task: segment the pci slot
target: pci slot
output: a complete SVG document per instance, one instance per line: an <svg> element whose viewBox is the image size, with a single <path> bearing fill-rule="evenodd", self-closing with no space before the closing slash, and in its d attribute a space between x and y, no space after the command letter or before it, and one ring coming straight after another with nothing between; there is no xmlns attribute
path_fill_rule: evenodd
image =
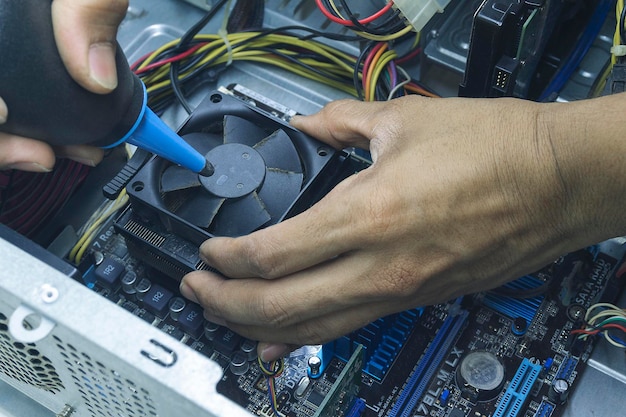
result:
<svg viewBox="0 0 626 417"><path fill-rule="evenodd" d="M522 362L507 389L504 395L499 402L495 411L492 417L516 417L520 412L538 377L541 370L541 365L531 363L526 357Z"/></svg>
<svg viewBox="0 0 626 417"><path fill-rule="evenodd" d="M409 416L422 396L430 381L450 348L456 339L466 321L468 314L467 310L455 316L450 316L446 319L433 340L425 352L388 416L393 417L400 415L403 417Z"/></svg>

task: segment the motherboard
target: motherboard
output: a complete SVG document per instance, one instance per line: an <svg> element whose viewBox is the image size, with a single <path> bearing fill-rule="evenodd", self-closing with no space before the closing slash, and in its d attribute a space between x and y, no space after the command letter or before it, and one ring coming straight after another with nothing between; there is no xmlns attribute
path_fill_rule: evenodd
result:
<svg viewBox="0 0 626 417"><path fill-rule="evenodd" d="M131 204L116 217L109 220L79 266L83 283L104 297L219 364L224 371L218 391L255 415L300 417L309 416L355 417L360 416L401 417L418 416L461 417L560 417L592 351L596 339L575 337L572 330L581 328L586 311L598 302L610 302L623 289L623 278L616 273L624 255L624 247L611 241L560 257L546 267L491 291L470 295L442 304L422 307L384 317L351 334L321 346L304 346L284 360L284 371L270 383L257 358L255 342L204 319L201 307L184 299L178 292L178 283L183 274L195 269L209 269L198 257L198 241L216 234L209 220L202 229L180 214L169 212L185 205L167 205L157 201L159 207L151 208L150 197L131 196ZM305 209L338 181L369 166L368 160L347 152L314 154L322 159L299 171L298 182L306 181L294 198L299 204L287 205L276 221ZM240 88L214 93L206 106L215 106L215 94L221 94L220 104L229 101L228 110L218 108L214 117L206 117L207 109L200 110L207 127L194 127L206 135L236 130L230 115L255 116L257 125L272 122L267 134L272 138L276 129L287 129L281 120L289 112L267 110L276 104L264 101L250 108L250 96L243 101ZM142 180L153 175L167 177L168 165L157 159L146 164L138 174L142 193L152 180ZM299 137L296 149L321 149L311 138ZM257 132L258 127L244 126L243 130ZM160 191L159 198L171 191Z"/></svg>
<svg viewBox="0 0 626 417"><path fill-rule="evenodd" d="M559 258L545 268L491 292L471 295L448 303L411 310L382 318L351 334L322 346L307 346L294 351L285 362L285 371L276 381L278 415L294 417L311 416L442 416L547 417L560 415L593 347L593 341L581 341L569 333L580 326L585 312L595 302L608 301L622 288L622 282L613 275L621 259L594 247ZM87 284L103 296L221 365L225 372L217 390L258 416L274 416L269 401L266 380L257 363L256 342L242 337L228 329L203 320L201 307L183 299L168 276L135 259L129 252L124 239L112 225L96 244L99 265L92 265L84 275Z"/></svg>

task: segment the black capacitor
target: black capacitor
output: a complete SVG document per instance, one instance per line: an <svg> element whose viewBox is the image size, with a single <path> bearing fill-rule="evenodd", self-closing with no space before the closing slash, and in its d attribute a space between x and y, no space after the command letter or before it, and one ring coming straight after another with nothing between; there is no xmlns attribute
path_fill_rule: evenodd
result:
<svg viewBox="0 0 626 417"><path fill-rule="evenodd" d="M556 379L552 384L548 393L548 398L556 404L560 405L564 404L567 400L569 394L570 388L569 384L566 380L562 379Z"/></svg>
<svg viewBox="0 0 626 417"><path fill-rule="evenodd" d="M137 275L136 273L132 271L128 271L122 278L121 283L122 281L122 287L123 291L127 294L132 295L136 293L136 291L135 287L137 283Z"/></svg>
<svg viewBox="0 0 626 417"><path fill-rule="evenodd" d="M178 322L181 312L186 308L186 302L183 298L179 297L173 297L169 302L169 314L171 319Z"/></svg>
<svg viewBox="0 0 626 417"><path fill-rule="evenodd" d="M137 284L135 287L135 291L136 291L135 295L137 300L142 301L147 293L151 290L152 285L151 281L146 278L142 278Z"/></svg>
<svg viewBox="0 0 626 417"><path fill-rule="evenodd" d="M248 361L252 361L256 359L257 357L257 342L254 341L249 339L245 339L242 343L240 348L243 353L245 354Z"/></svg>
<svg viewBox="0 0 626 417"><path fill-rule="evenodd" d="M232 356L229 368L232 373L236 375L242 375L246 373L249 369L249 363L246 356L243 352L239 351Z"/></svg>
<svg viewBox="0 0 626 417"><path fill-rule="evenodd" d="M207 339L211 341L215 338L217 331L222 327L210 321L205 321L204 326L204 334Z"/></svg>

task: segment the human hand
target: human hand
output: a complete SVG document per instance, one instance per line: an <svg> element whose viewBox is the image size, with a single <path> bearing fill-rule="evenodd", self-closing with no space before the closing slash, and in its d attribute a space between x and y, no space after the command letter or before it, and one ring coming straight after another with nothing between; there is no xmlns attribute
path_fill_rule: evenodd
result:
<svg viewBox="0 0 626 417"><path fill-rule="evenodd" d="M576 234L581 225L578 192L570 186L571 172L559 160L562 150L545 114L557 104L540 104L512 99L431 99L408 97L385 103L334 102L315 115L292 120L294 126L338 148L354 146L371 149L374 165L343 181L316 205L294 218L240 238L215 237L200 246L203 259L232 280L211 272L194 272L185 276L180 286L183 295L203 305L207 319L224 325L245 336L265 342L258 347L263 360L274 360L294 346L327 342L386 315L410 308L444 302L460 295L489 289L546 265L561 254L588 244L602 237Z"/></svg>
<svg viewBox="0 0 626 417"><path fill-rule="evenodd" d="M55 37L59 51L68 71L77 82L85 88L95 93L105 94L110 92L118 85L115 64L115 53L117 28L124 16L128 5L128 0L54 0L52 4L52 14ZM45 143L31 139L0 132L0 169L16 169L39 172L49 172L54 165L56 157L66 157L94 167L103 158L103 150L88 146L66 146L52 147ZM10 111L0 96L0 124L5 122Z"/></svg>

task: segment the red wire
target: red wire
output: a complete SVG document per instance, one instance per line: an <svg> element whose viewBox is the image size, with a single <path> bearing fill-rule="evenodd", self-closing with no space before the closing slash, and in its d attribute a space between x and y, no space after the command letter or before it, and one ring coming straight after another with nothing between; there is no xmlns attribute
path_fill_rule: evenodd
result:
<svg viewBox="0 0 626 417"><path fill-rule="evenodd" d="M321 0L316 0L316 3L321 12L330 20L336 23L348 26L353 26L352 21L345 19L340 18L331 13L327 8L323 5ZM382 9L370 16L366 18L358 20L359 23L363 25L371 22L377 19L383 15L390 10L393 5L393 1L389 1Z"/></svg>
<svg viewBox="0 0 626 417"><path fill-rule="evenodd" d="M420 54L422 50L421 48L416 48L408 54L402 57L395 59L395 63L397 64L401 64L410 60Z"/></svg>
<svg viewBox="0 0 626 417"><path fill-rule="evenodd" d="M626 326L614 323L609 323L604 325L600 328L594 330L576 329L571 331L572 334L583 334L594 335L607 329L608 328L614 328L626 333Z"/></svg>
<svg viewBox="0 0 626 417"><path fill-rule="evenodd" d="M59 197L58 193L66 187L68 182L74 177L71 172L74 168L66 162L68 161L62 161L51 174L42 174L41 183L45 184L43 192L31 193L32 197L26 208L14 222L14 229L26 235L30 229L35 225L39 224L46 216L53 213L56 201Z"/></svg>
<svg viewBox="0 0 626 417"><path fill-rule="evenodd" d="M153 51L147 53L138 59L131 65L130 66L131 70L135 71L136 67L137 67L150 56L153 52Z"/></svg>
<svg viewBox="0 0 626 417"><path fill-rule="evenodd" d="M134 71L138 75L156 68L158 68L166 64L181 60L191 55L207 43L201 43L196 45L195 45L186 51L182 53L166 59L150 64L145 67Z"/></svg>
<svg viewBox="0 0 626 417"><path fill-rule="evenodd" d="M366 81L366 76L369 71L369 68L373 59L373 58L376 54L376 53L386 44L382 42L377 44L373 47L363 63L362 74L362 79L363 89L369 88L365 85Z"/></svg>

